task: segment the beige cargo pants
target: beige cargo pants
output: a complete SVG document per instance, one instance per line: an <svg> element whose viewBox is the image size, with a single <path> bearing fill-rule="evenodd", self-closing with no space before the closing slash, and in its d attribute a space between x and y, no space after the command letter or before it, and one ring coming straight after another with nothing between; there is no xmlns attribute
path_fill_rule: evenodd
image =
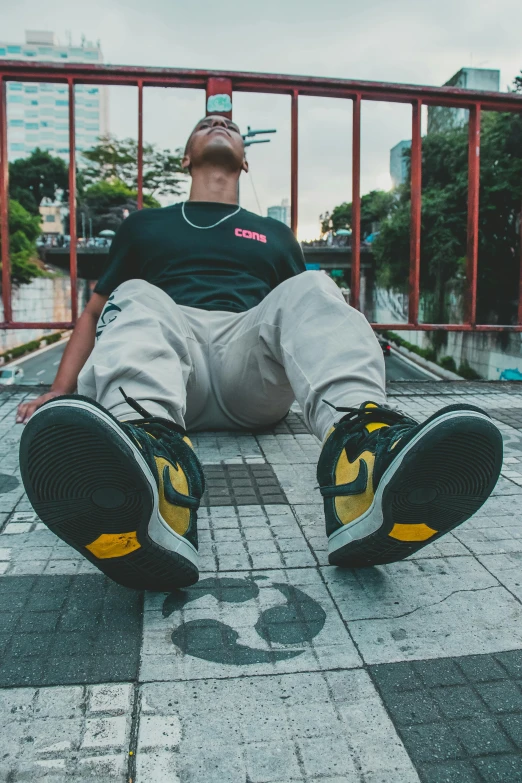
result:
<svg viewBox="0 0 522 783"><path fill-rule="evenodd" d="M98 322L96 344L79 377L78 392L96 400L118 418L129 420L137 417L135 411L124 402L119 385L153 415L170 418L190 431L253 429L273 423L284 417L295 398L301 406L306 422L319 439L323 439L331 424L341 416L323 402L324 398L336 406L357 406L368 399L382 404L385 400L385 375L383 355L377 340L365 317L346 303L335 283L324 273L309 271L281 283L257 306L240 314L221 311L209 311L177 304L162 290L140 279L128 280L113 292Z"/></svg>

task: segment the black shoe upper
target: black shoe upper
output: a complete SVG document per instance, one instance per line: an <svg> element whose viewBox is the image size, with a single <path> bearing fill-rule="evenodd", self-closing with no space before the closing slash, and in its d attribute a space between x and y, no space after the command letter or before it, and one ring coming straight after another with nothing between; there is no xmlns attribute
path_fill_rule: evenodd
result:
<svg viewBox="0 0 522 783"><path fill-rule="evenodd" d="M334 425L334 431L325 442L318 465L317 476L321 492L326 498L342 494L339 487L335 487L335 470L341 451L345 450L349 461L353 463L364 450L375 454L375 464L372 478L373 488L375 490L381 477L391 462L413 435L419 426L417 421L399 411L371 402L365 402L358 408L349 408L337 407L336 411L348 413ZM388 425L368 432L367 426L376 423Z"/></svg>
<svg viewBox="0 0 522 783"><path fill-rule="evenodd" d="M205 480L201 465L194 451L186 441L186 431L180 426L168 419L152 416L134 400L126 395L120 387L126 402L144 418L127 422L118 422L123 431L137 444L159 487L160 480L156 458L163 458L176 470L182 469L188 484L189 494L185 495L179 492L173 487L168 475L169 471L167 466L163 467L162 482L166 500L172 505L188 508L194 513L198 510L205 487ZM197 549L197 536L196 515L192 513L190 527L184 535Z"/></svg>

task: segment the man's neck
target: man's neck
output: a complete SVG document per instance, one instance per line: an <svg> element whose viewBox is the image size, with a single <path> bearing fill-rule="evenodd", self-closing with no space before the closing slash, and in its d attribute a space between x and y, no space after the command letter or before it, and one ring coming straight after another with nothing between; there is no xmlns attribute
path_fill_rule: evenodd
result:
<svg viewBox="0 0 522 783"><path fill-rule="evenodd" d="M190 201L196 201L217 202L231 204L238 204L238 176L235 172L231 173L223 170L224 169L210 166L206 166L198 169L192 172L192 181L189 198Z"/></svg>

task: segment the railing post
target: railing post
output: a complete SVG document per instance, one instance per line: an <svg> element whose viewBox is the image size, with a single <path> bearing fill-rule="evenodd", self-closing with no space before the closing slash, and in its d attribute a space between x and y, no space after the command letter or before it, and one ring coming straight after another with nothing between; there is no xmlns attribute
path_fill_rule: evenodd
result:
<svg viewBox="0 0 522 783"><path fill-rule="evenodd" d="M3 322L8 323L12 321L11 282L11 275L9 245L9 189L8 182L9 178L8 157L6 81L5 77L0 77L0 234L2 251L1 255L2 269L2 294L4 313Z"/></svg>
<svg viewBox="0 0 522 783"><path fill-rule="evenodd" d="M140 211L143 207L143 80L139 78L138 83L138 135L137 158L137 206Z"/></svg>
<svg viewBox="0 0 522 783"><path fill-rule="evenodd" d="M76 324L78 313L77 280L77 238L76 215L76 167L75 144L75 101L74 78L68 77L69 115L69 222L70 244L70 274L71 296L71 320L73 324Z"/></svg>
<svg viewBox="0 0 522 783"><path fill-rule="evenodd" d="M478 260L479 195L480 177L480 118L481 107L478 102L470 108L468 146L468 201L467 234L467 254L466 269L467 283L465 321L473 326L476 324L476 307Z"/></svg>
<svg viewBox="0 0 522 783"><path fill-rule="evenodd" d="M361 125L361 97L358 93L353 100L352 117L352 218L351 253L352 257L351 264L351 272L350 295L351 304L355 309L360 309L360 211L360 147Z"/></svg>
<svg viewBox="0 0 522 783"><path fill-rule="evenodd" d="M206 91L206 104L205 115L218 114L225 116L232 120L232 82L230 78L214 77L210 77L207 82Z"/></svg>
<svg viewBox="0 0 522 783"><path fill-rule="evenodd" d="M519 270L519 285L518 304L517 323L522 325L522 207L521 209L519 219L519 259L520 263Z"/></svg>
<svg viewBox="0 0 522 783"><path fill-rule="evenodd" d="M298 221L298 90L293 90L291 100L291 228L294 234L297 235Z"/></svg>
<svg viewBox="0 0 522 783"><path fill-rule="evenodd" d="M408 311L408 322L414 324L418 324L419 295L420 287L421 207L422 170L421 129L421 112L422 102L420 98L412 103L412 134L411 157L411 207L410 240L409 294Z"/></svg>

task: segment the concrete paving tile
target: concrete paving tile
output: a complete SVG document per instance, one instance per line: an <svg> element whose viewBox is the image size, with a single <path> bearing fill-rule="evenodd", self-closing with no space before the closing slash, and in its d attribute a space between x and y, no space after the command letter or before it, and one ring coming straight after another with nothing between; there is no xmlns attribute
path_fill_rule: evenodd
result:
<svg viewBox="0 0 522 783"><path fill-rule="evenodd" d="M327 669L341 666L348 668L360 666L359 656L321 580L313 569L254 571L246 576L219 573L178 594L167 596L162 607L162 621L155 602L145 597L144 642L140 677L142 681L236 676L239 671L257 674ZM189 609L205 609L198 617L191 614Z"/></svg>
<svg viewBox="0 0 522 783"><path fill-rule="evenodd" d="M418 777L367 674L361 671L303 673L269 677L245 677L227 680L208 679L190 682L151 683L141 686L142 698L148 714L176 716L180 720L179 775L183 781L251 780L260 783L278 783L294 781L353 781L370 780L417 782ZM211 700L213 708L210 712L207 706ZM233 769L237 777L229 777Z"/></svg>
<svg viewBox="0 0 522 783"><path fill-rule="evenodd" d="M9 780L28 779L56 783L91 779L128 781L130 771L136 783L168 782L271 783L395 783L516 779L522 744L519 723L522 712L522 643L520 623L522 536L522 439L520 431L502 422L506 461L494 496L464 525L403 563L351 573L327 566L327 548L321 499L316 487L315 468L321 445L309 432L296 405L286 419L263 433L196 433L195 446L214 482L215 499L221 503L224 470L241 505L202 507L199 516L202 576L199 585L171 595L147 594L139 700L132 684L140 645L132 647L134 670L122 666L122 650L130 650L123 622L134 624L134 610L119 599L108 607L113 624L91 590L83 613L65 611L63 581L99 572L40 523L22 490L16 455L21 429L11 425L17 400L0 391L0 451L3 455L0 500L0 612L5 632L0 631L0 654L12 664L9 683L45 684L50 661L57 687L0 689L0 727ZM422 419L443 405L463 401L506 411L514 406L507 385L433 383L392 386L392 401ZM2 588L41 573L54 589L10 590L7 603ZM292 507L270 493L274 473ZM136 721L133 732L138 754L128 757L133 704ZM256 469L257 489L247 485L244 473ZM367 673L380 670L380 696ZM419 756L419 744L433 751L429 759Z"/></svg>
<svg viewBox="0 0 522 783"><path fill-rule="evenodd" d="M281 486L288 500L291 505L304 503L305 504L313 503L319 496L318 490L313 489L317 484L315 464L302 464L294 465L273 463L274 471Z"/></svg>
<svg viewBox="0 0 522 783"><path fill-rule="evenodd" d="M522 552L511 552L513 553L482 555L477 558L496 578L499 582L503 585L522 602Z"/></svg>
<svg viewBox="0 0 522 783"><path fill-rule="evenodd" d="M179 776L175 773L178 760L175 754L167 752L154 750L150 752L142 752L137 755L136 762L136 772L135 783L154 783L156 780L159 783L181 783Z"/></svg>
<svg viewBox="0 0 522 783"><path fill-rule="evenodd" d="M19 781L25 780L52 781L56 783L87 780L96 775L102 782L125 781L128 759L128 746L130 739L130 713L117 717L101 715L94 719L85 716L85 701L88 695L83 687L62 687L55 688L15 688L2 691L0 701L0 728L2 735L2 759L0 780Z"/></svg>
<svg viewBox="0 0 522 783"><path fill-rule="evenodd" d="M501 587L495 578L471 556L442 559L405 561L379 568L348 571L332 568L323 569L326 583L366 663L372 663L484 653L517 648L522 645L522 607L505 588Z"/></svg>
<svg viewBox="0 0 522 783"><path fill-rule="evenodd" d="M177 715L168 714L166 715L142 715L139 722L138 741L137 749L139 754L143 751L155 749L173 749L179 745L181 737L181 725Z"/></svg>

